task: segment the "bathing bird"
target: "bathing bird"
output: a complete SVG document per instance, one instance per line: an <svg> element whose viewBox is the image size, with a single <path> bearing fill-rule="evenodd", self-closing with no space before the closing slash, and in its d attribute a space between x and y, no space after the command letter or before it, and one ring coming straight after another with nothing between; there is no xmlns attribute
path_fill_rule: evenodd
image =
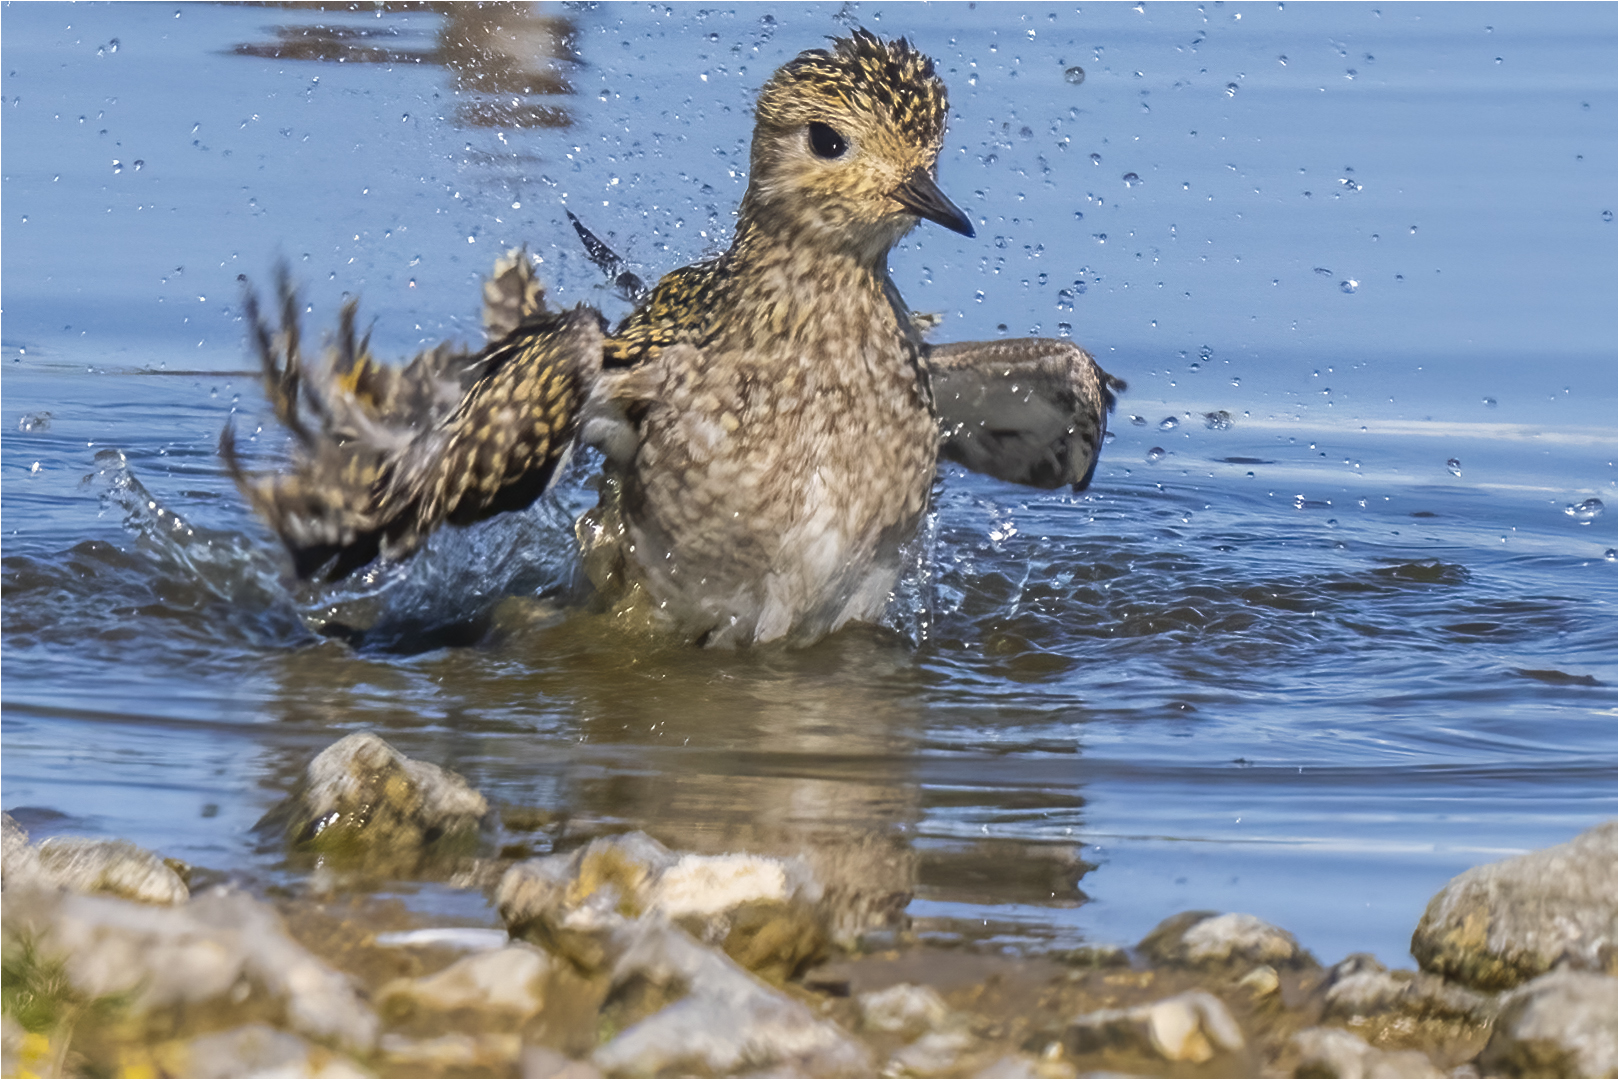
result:
<svg viewBox="0 0 1619 1080"><path fill-rule="evenodd" d="M282 271L280 329L272 329L249 293L247 318L276 413L295 438L294 460L285 472L251 476L239 461L229 427L221 438L224 460L248 501L283 539L299 577L338 580L374 561L406 558L440 525L464 525L527 506L546 491L577 444L601 451L600 500L575 526L585 571L606 606L703 645L812 641L849 623L877 621L889 602L930 502L940 456L1002 480L1043 488L1090 483L1119 382L1070 340L1029 338L933 345L924 340L933 320L907 308L887 269L891 248L924 219L971 238L974 225L936 180L947 117L947 91L932 62L909 43L859 30L785 63L759 92L747 185L727 251L663 276L615 329L590 307L550 308L531 260L518 251L500 260L483 288L487 344L476 352L441 344L400 368L377 362L348 305L323 368L303 360L295 292Z"/></svg>

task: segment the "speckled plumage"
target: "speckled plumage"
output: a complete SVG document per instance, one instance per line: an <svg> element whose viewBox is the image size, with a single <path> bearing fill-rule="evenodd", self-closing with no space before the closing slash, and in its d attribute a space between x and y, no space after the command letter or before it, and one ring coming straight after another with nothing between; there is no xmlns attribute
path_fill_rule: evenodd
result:
<svg viewBox="0 0 1619 1080"><path fill-rule="evenodd" d="M404 555L441 521L460 523L533 501L575 438L604 450L603 500L578 526L587 570L610 605L709 644L809 639L882 613L900 571L900 553L926 511L941 443L953 459L1004 478L1044 486L1088 481L1111 402L1107 378L1084 352L1066 342L942 347L936 365L949 390L949 408L935 407L930 351L887 273L892 245L924 217L971 236L973 227L933 182L946 116L946 93L929 60L906 43L859 32L788 62L760 90L748 185L731 247L717 259L670 272L610 335L591 311L548 312L526 259L503 261L486 290L486 324L495 343L473 356L427 354L390 379L352 341L352 314L322 393L301 385L318 423L301 420L295 325L277 343L258 332L272 396L303 449L291 475L239 481L293 550L299 573L345 574L371 557Z"/></svg>

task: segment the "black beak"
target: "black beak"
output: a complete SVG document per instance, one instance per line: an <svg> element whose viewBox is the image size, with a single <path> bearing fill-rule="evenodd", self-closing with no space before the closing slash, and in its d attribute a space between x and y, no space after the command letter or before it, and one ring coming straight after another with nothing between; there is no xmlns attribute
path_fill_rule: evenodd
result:
<svg viewBox="0 0 1619 1080"><path fill-rule="evenodd" d="M975 233L972 223L965 213L946 196L925 169L919 167L892 193L892 197L909 211L967 237L973 237Z"/></svg>

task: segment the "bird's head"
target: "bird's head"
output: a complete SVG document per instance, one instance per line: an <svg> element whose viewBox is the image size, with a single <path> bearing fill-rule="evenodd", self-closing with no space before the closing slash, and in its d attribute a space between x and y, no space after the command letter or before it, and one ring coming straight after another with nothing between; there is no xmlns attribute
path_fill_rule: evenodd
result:
<svg viewBox="0 0 1619 1080"><path fill-rule="evenodd" d="M970 237L974 234L970 219L941 192L934 179L947 115L947 91L929 59L902 38L885 42L864 29L834 40L832 49L807 50L778 70L763 87L758 100L745 211L765 228L787 228L815 242L848 248L878 259L923 217Z"/></svg>

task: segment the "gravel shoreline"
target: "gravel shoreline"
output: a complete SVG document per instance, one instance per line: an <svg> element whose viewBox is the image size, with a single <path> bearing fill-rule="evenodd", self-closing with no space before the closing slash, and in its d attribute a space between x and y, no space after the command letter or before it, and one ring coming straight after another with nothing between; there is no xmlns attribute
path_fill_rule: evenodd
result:
<svg viewBox="0 0 1619 1080"><path fill-rule="evenodd" d="M851 851L832 871L793 857L676 853L640 832L598 838L573 851L527 859L519 846L488 855L489 803L454 773L406 758L373 734L343 738L312 761L303 782L265 822L309 868L308 890L262 898L225 882L200 888L200 873L124 842L54 838L35 845L8 814L3 819L3 1074L167 1076L642 1076L646 1075L965 1076L1614 1076L1619 1062L1615 823L1609 822L1555 847L1465 871L1432 899L1412 934L1419 970L1390 970L1363 953L1324 966L1285 931L1244 913L1184 912L1167 918L1139 943L1020 957L923 943L910 934L888 878ZM363 887L381 880L434 880L490 894L506 929L433 926ZM507 828L543 828L545 812L506 810Z"/></svg>

